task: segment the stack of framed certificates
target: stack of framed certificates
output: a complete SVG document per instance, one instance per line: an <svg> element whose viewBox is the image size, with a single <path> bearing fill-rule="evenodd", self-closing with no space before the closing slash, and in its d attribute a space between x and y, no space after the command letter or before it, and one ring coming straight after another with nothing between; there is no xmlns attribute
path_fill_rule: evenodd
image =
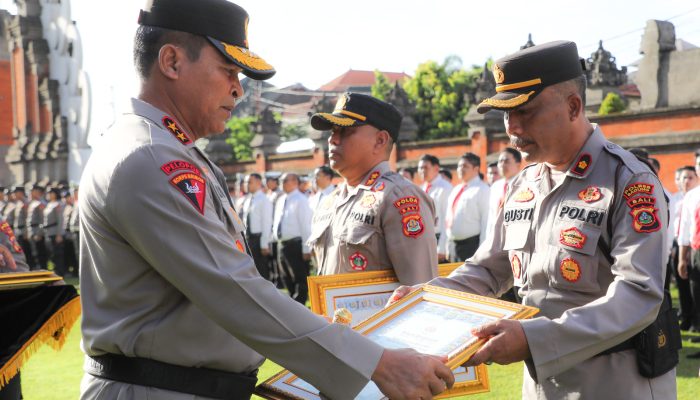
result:
<svg viewBox="0 0 700 400"><path fill-rule="evenodd" d="M460 366L485 343L471 334L472 328L500 319L522 319L531 317L538 312L536 308L432 286L424 286L384 310L385 304L393 291L399 285L392 271L367 272L313 277L308 278L312 311L322 315L333 316L335 309L345 308L352 313L351 327L386 348L412 348L423 353L449 356L447 365L455 372L455 386L435 398L439 399L489 391L487 370L483 365L466 368ZM289 371L284 370L258 386L255 393L264 398L279 400L293 399L298 400L321 399L318 390ZM378 400L385 397L371 381L355 399ZM441 266L440 275L445 276L458 265Z"/></svg>
<svg viewBox="0 0 700 400"><path fill-rule="evenodd" d="M37 271L21 272L12 272L0 274L0 290L11 290L35 287L62 280L62 278L51 271L45 270L35 270Z"/></svg>

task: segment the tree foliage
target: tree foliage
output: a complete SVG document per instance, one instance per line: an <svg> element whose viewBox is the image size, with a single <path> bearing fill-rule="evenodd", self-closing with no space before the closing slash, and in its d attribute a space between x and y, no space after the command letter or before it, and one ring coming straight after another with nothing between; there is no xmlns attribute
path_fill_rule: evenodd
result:
<svg viewBox="0 0 700 400"><path fill-rule="evenodd" d="M381 100L386 100L393 87L393 86L388 79L383 73L378 70L374 70L375 79L375 83L371 86L371 95Z"/></svg>
<svg viewBox="0 0 700 400"><path fill-rule="evenodd" d="M406 81L404 87L409 97L416 105L416 113L414 118L419 128L419 138L424 139L435 139L462 136L466 135L466 124L463 120L470 105L469 98L466 94L475 89L476 81L482 68L475 66L468 71L462 68L461 60L456 56L450 56L441 64L434 61L428 61L418 66L413 78Z"/></svg>
<svg viewBox="0 0 700 400"><path fill-rule="evenodd" d="M227 122L227 129L229 135L226 141L232 148L236 160L241 161L252 159L252 149L250 144L254 136L253 125L257 120L257 116L248 116L244 117L234 117Z"/></svg>
<svg viewBox="0 0 700 400"><path fill-rule="evenodd" d="M600 115L605 115L622 112L626 109L626 105L620 96L613 92L611 92L606 95L599 108L598 113Z"/></svg>

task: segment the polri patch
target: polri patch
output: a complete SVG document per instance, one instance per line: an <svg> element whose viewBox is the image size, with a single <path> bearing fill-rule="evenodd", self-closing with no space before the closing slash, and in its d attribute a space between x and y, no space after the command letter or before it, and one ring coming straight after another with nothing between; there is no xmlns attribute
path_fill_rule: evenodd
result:
<svg viewBox="0 0 700 400"><path fill-rule="evenodd" d="M583 176L589 168L592 162L592 157L589 153L584 153L579 156L576 162L573 166L570 171L571 173L579 176Z"/></svg>
<svg viewBox="0 0 700 400"><path fill-rule="evenodd" d="M380 172L378 171L373 171L369 176L367 180L365 181L364 185L367 186L372 186L380 176Z"/></svg>
<svg viewBox="0 0 700 400"><path fill-rule="evenodd" d="M526 189L521 190L518 192L513 196L513 200L517 202L528 202L532 200L535 196L533 192L530 188L526 188Z"/></svg>
<svg viewBox="0 0 700 400"><path fill-rule="evenodd" d="M366 268L368 264L367 258L362 254L360 252L356 252L349 256L349 258L352 269L356 271L364 271Z"/></svg>
<svg viewBox="0 0 700 400"><path fill-rule="evenodd" d="M206 191L206 181L200 176L193 173L182 173L172 178L170 182L176 188L190 201L201 214L204 214L204 210Z"/></svg>
<svg viewBox="0 0 700 400"><path fill-rule="evenodd" d="M161 169L166 175L170 175L174 172L182 170L190 171L198 175L202 175L201 174L200 170L193 164L183 160L173 160L162 165Z"/></svg>
<svg viewBox="0 0 700 400"><path fill-rule="evenodd" d="M637 182L631 184L626 187L623 192L624 197L628 200L633 197L637 195L644 194L652 195L653 193L654 185L652 184L641 182Z"/></svg>
<svg viewBox="0 0 700 400"><path fill-rule="evenodd" d="M173 135L180 142L185 145L192 143L192 141L189 137L177 124L173 119L165 115L162 120L164 125Z"/></svg>
<svg viewBox="0 0 700 400"><path fill-rule="evenodd" d="M645 201L643 202L639 202L631 209L630 214L633 218L632 226L635 231L639 233L648 233L658 231L661 227L657 213L658 209L654 207L654 202Z"/></svg>
<svg viewBox="0 0 700 400"><path fill-rule="evenodd" d="M519 279L521 278L522 266L522 265L521 261L517 255L514 255L511 259L511 265L514 278Z"/></svg>
<svg viewBox="0 0 700 400"><path fill-rule="evenodd" d="M580 279L581 273L580 266L577 261L572 258L567 258L561 261L560 267L560 271L564 279L570 282L576 282Z"/></svg>
<svg viewBox="0 0 700 400"><path fill-rule="evenodd" d="M600 188L594 186L590 186L585 189L581 190L578 194L579 199L580 199L587 203L592 203L597 201L601 199L603 195Z"/></svg>
<svg viewBox="0 0 700 400"><path fill-rule="evenodd" d="M564 245L578 249L582 249L586 243L587 237L585 234L575 227L571 227L560 232L560 238L559 242Z"/></svg>
<svg viewBox="0 0 700 400"><path fill-rule="evenodd" d="M424 225L421 214L410 214L404 216L402 220L403 232L405 236L415 238L421 235L424 231Z"/></svg>

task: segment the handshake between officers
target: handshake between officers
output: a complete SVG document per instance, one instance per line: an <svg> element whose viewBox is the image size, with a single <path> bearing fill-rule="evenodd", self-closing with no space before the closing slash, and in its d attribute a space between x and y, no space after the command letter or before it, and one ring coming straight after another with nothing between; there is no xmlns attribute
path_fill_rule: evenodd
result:
<svg viewBox="0 0 700 400"><path fill-rule="evenodd" d="M256 383L257 369L267 357L295 373L332 399L352 399L372 379L384 394L393 399L428 399L452 386L454 379L444 357L421 354L409 349L387 350L343 325L329 323L284 294L259 275L245 241L243 224L230 201L223 173L193 144L196 139L223 132L237 99L243 96L239 73L256 80L268 79L276 72L271 65L248 48L248 15L241 7L224 0L150 0L140 13L134 44L134 61L141 80L140 94L131 101L131 110L122 116L101 136L81 180L80 278L83 312L82 330L86 372L81 383L81 399L249 399Z"/></svg>

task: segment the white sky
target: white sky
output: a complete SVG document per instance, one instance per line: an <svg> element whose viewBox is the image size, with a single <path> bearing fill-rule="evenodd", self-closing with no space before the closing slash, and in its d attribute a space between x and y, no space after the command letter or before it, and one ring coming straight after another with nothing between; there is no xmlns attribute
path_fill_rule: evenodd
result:
<svg viewBox="0 0 700 400"><path fill-rule="evenodd" d="M532 32L535 44L561 39L576 41L581 57L588 57L597 47L599 38L604 40L604 47L617 57L619 67L637 60L641 35L647 20L672 18L678 37L700 46L700 3L696 0L591 0L571 2L556 0L517 1L393 0L355 0L342 2L335 0L236 0L250 14L249 41L252 50L274 65L278 72L269 82L280 87L299 82L313 90L351 68L356 69L413 73L418 64L431 59L441 62L448 55L455 54L461 57L465 66L483 63L489 57L498 58L518 49ZM114 110L118 113L137 91L137 80L131 59L131 47L139 10L146 0L72 0L71 11L82 37L83 49L83 67L88 73L92 84L93 106L91 133L95 134L112 122ZM0 7L7 8L13 1L0 0Z"/></svg>

